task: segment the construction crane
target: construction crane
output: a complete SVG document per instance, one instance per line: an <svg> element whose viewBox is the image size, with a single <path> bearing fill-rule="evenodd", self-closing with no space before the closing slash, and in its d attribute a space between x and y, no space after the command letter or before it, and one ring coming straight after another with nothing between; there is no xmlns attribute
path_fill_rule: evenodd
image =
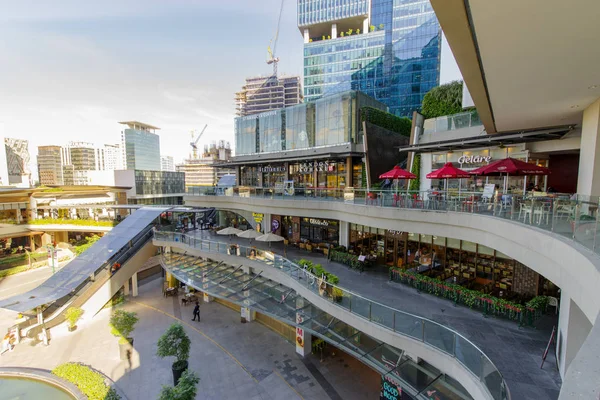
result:
<svg viewBox="0 0 600 400"><path fill-rule="evenodd" d="M199 140L202 136L204 132L207 127L207 123L204 128L202 130L198 135L194 141L194 131L191 131L192 142L190 142L190 146L192 147L192 158L194 159L198 159L197 144Z"/></svg>
<svg viewBox="0 0 600 400"><path fill-rule="evenodd" d="M284 0L281 0L280 12L279 13L277 28L274 36L271 40L268 47L268 55L267 64L273 65L273 75L277 78L277 64L279 61L279 57L276 57L276 50L281 20L284 2ZM272 49L271 47L272 44Z"/></svg>

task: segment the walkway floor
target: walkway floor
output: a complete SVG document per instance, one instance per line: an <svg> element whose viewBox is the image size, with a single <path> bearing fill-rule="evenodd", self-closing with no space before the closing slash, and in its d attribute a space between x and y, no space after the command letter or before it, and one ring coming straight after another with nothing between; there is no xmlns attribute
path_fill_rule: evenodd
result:
<svg viewBox="0 0 600 400"><path fill-rule="evenodd" d="M433 320L456 330L481 348L500 370L508 384L513 399L554 400L558 398L561 382L553 352L549 352L544 367L540 369L543 354L549 339L552 328L558 321L555 315L550 314L538 321L535 328L519 328L517 322L491 317L485 318L482 313L462 306L455 307L452 302L426 293L418 293L415 289L398 283L390 282L386 274L374 272L365 272L361 274L337 262L330 262L321 254L308 252L294 247L287 247L285 251L288 259L295 261L304 258L323 265L326 270L337 275L340 280L340 286L386 305ZM200 238L223 242L229 241L226 237L215 235L205 231L196 231L195 235ZM270 250L278 254L284 254L284 246L280 243L272 243ZM268 244L252 241L250 245L262 249L269 249ZM232 240L241 245L249 245L249 240L236 238Z"/></svg>
<svg viewBox="0 0 600 400"><path fill-rule="evenodd" d="M253 400L316 399L360 399L377 397L379 380L364 386L360 380L347 380L347 368L338 366L327 368L327 363L343 361L343 356L329 357L322 363L316 358L302 359L296 355L294 345L284 340L281 336L258 323L240 324L240 314L215 302L201 305L201 322L191 322L192 307L181 307L177 298L164 298L161 293L162 283L159 278L143 281L139 297L126 301L124 308L138 313L140 320L133 335L135 351L130 365L119 359L117 339L110 335L108 326L109 310L103 310L73 333L68 333L64 327L54 329L50 346L21 344L13 352L5 353L0 359L3 366L25 366L51 369L57 365L69 361L83 362L99 370L112 379L129 400L157 399L162 385L172 384L171 361L155 356L157 339L172 322L182 322L192 341L190 369L196 371L200 378L197 399L224 399L241 398ZM360 369L356 371L365 377L373 371L362 365L355 366L346 361L342 365Z"/></svg>

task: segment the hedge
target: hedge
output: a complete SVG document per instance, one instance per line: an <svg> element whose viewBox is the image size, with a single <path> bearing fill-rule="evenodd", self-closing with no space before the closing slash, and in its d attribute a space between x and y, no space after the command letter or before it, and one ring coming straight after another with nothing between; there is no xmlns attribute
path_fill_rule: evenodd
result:
<svg viewBox="0 0 600 400"><path fill-rule="evenodd" d="M410 137L410 134L412 123L410 119L405 117L399 117L393 114L371 107L365 106L360 109L361 122L365 121L397 133L403 136Z"/></svg>
<svg viewBox="0 0 600 400"><path fill-rule="evenodd" d="M29 263L29 256L25 253L20 254L15 254L5 257L0 257L0 265L2 269L7 269L13 267L18 267ZM47 252L40 253L34 252L36 253L30 253L32 263L43 260L47 258Z"/></svg>
<svg viewBox="0 0 600 400"><path fill-rule="evenodd" d="M49 224L66 225L88 226L105 227L113 227L117 225L119 221L97 221L89 219L66 219L58 218L60 219L48 218L41 219L34 219L29 222L30 225L51 225Z"/></svg>
<svg viewBox="0 0 600 400"><path fill-rule="evenodd" d="M299 266L304 267L311 273L319 278L324 275L326 282L330 283L335 285L335 284L339 283L339 278L335 275L328 272L323 268L322 268L321 264L314 264L310 261L305 259L301 259L296 262Z"/></svg>
<svg viewBox="0 0 600 400"><path fill-rule="evenodd" d="M90 400L120 400L121 398L112 387L106 384L105 377L101 374L82 364L74 363L64 363L52 370L53 374L70 382L76 385L83 394Z"/></svg>
<svg viewBox="0 0 600 400"><path fill-rule="evenodd" d="M365 266L369 266L371 264L365 260L364 262L358 260L358 256L348 253L344 251L336 250L330 250L330 256L332 261L339 262L348 266L353 269L363 272L365 268Z"/></svg>
<svg viewBox="0 0 600 400"><path fill-rule="evenodd" d="M531 325L544 313L549 299L545 296L538 296L527 302L525 305L513 302L474 290L468 289L462 286L419 274L413 271L408 271L393 267L389 271L389 279L392 281L403 283L425 292L454 301L455 304L461 304L471 308L475 308L483 311L485 315L492 315L504 317L514 321L518 321L520 325L526 324Z"/></svg>
<svg viewBox="0 0 600 400"><path fill-rule="evenodd" d="M455 114L462 111L462 93L463 83L460 81L454 81L447 84L441 85L432 89L425 95L423 99L421 112L426 119Z"/></svg>

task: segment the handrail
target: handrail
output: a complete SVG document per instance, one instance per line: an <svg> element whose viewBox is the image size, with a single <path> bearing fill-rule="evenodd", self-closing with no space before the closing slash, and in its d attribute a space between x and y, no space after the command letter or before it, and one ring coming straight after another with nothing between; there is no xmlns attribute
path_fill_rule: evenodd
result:
<svg viewBox="0 0 600 400"><path fill-rule="evenodd" d="M235 244L217 242L199 239L187 234L170 232L154 232L154 240L179 243L204 251L229 255L231 249L236 248L232 253L242 255L247 258L281 270L304 286L322 297L326 298L346 310L401 335L420 341L453 357L482 382L495 400L510 400L510 395L505 381L498 369L485 353L469 340L457 332L436 322L401 310L395 309L333 284L327 283L317 276L291 261L272 252ZM325 282L326 290L321 286Z"/></svg>
<svg viewBox="0 0 600 400"><path fill-rule="evenodd" d="M286 190L282 187L272 188L246 187L238 186L226 191L209 193L190 190L186 194L199 196L208 195L247 197L282 200L335 201L361 206L442 212L455 212L484 215L552 232L570 239L596 253L600 253L600 237L597 233L600 227L600 213L595 211L600 208L600 197L577 194L533 192L514 191L503 194L497 190L491 192L479 191L459 191L459 189L418 191L344 188L339 189L306 187Z"/></svg>

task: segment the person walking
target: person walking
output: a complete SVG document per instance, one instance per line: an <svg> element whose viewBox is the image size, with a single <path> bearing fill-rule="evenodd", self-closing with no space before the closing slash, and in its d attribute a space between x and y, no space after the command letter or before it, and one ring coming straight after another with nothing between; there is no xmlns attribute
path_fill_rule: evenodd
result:
<svg viewBox="0 0 600 400"><path fill-rule="evenodd" d="M199 323L200 319L200 308L198 300L197 302L196 300L195 305L193 312L193 319L191 320L195 321L197 316L198 320Z"/></svg>

